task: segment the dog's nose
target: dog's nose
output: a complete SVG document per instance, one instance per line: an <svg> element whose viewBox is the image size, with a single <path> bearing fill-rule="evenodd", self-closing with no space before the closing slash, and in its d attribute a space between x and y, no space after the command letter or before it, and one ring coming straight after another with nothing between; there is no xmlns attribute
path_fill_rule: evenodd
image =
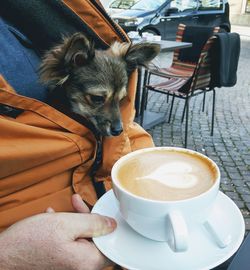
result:
<svg viewBox="0 0 250 270"><path fill-rule="evenodd" d="M112 123L111 128L111 135L113 136L117 136L121 134L123 130L122 123L119 121Z"/></svg>

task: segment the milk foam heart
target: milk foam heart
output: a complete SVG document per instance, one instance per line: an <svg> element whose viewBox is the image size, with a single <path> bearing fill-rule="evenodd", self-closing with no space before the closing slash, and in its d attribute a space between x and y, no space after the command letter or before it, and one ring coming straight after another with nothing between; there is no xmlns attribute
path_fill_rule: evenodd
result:
<svg viewBox="0 0 250 270"><path fill-rule="evenodd" d="M153 200L165 200L170 201L187 199L199 195L212 187L216 178L216 173L208 160L204 157L182 151L167 150L163 151L155 151L151 151L139 154L125 161L118 171L117 176L122 187L135 195Z"/></svg>
<svg viewBox="0 0 250 270"><path fill-rule="evenodd" d="M167 186L175 188L191 188L191 187L196 185L198 181L198 180L197 176L192 173L193 172L193 168L189 164L182 162L177 162L169 162L168 164L164 164L161 166L157 168L148 175L141 177L137 177L136 180L141 181L139 180L144 180L149 179L153 181L157 181Z"/></svg>

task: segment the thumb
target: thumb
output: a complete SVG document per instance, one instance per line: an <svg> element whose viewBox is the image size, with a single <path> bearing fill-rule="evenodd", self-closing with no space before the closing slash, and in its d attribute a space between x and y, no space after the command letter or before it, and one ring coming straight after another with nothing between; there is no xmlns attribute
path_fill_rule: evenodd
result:
<svg viewBox="0 0 250 270"><path fill-rule="evenodd" d="M63 227L67 230L67 234L69 238L75 240L79 238L88 238L97 237L103 235L108 234L114 231L117 225L115 220L112 218L104 216L98 215L100 214L80 213L60 213L60 214L64 220L65 227Z"/></svg>

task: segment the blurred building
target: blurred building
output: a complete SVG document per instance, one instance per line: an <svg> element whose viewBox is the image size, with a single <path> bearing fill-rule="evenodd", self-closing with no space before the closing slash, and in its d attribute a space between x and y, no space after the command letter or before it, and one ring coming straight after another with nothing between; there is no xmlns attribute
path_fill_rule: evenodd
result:
<svg viewBox="0 0 250 270"><path fill-rule="evenodd" d="M234 24L245 25L250 26L250 0L229 0L230 7L230 11L231 23Z"/></svg>

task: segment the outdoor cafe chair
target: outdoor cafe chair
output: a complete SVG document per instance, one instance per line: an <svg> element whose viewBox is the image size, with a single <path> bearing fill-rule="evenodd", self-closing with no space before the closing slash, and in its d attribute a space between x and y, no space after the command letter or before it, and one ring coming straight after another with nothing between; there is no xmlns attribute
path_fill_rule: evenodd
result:
<svg viewBox="0 0 250 270"><path fill-rule="evenodd" d="M179 50L175 52L172 66L168 69L164 69L164 75L153 73L150 69L149 73L159 76L164 77L163 81L159 83L153 84L148 80L143 87L141 106L141 125L143 125L144 112L147 99L148 91L153 91L171 96L172 96L169 118L169 123L170 121L175 98L180 98L185 100L184 110L182 116L182 123L186 115L185 132L185 141L184 146L187 147L188 124L189 116L189 102L191 98L200 94L204 94L203 101L203 109L204 111L205 99L205 94L211 90L213 93L212 115L211 128L211 135L213 135L215 102L215 88L210 86L211 76L211 48L216 37L212 35L206 41L198 56L198 61L191 63L186 62L186 63L179 61L181 52ZM177 38L180 32L183 34L186 27L185 25L180 25L177 34ZM211 33L213 34L219 31L219 27L215 27ZM193 48L194 46L194 40L193 42ZM184 50L190 50L189 48ZM184 54L183 58L185 58Z"/></svg>
<svg viewBox="0 0 250 270"><path fill-rule="evenodd" d="M188 77L192 76L198 61L202 49L208 39L213 35L219 32L220 27L195 26L188 26L183 24L179 24L176 35L176 42L188 42L192 43L192 47L185 49L176 49L174 52L173 59L172 63L170 67L156 68L158 67L152 68L147 69L147 78L145 78L144 83L149 83L151 75L163 77Z"/></svg>

